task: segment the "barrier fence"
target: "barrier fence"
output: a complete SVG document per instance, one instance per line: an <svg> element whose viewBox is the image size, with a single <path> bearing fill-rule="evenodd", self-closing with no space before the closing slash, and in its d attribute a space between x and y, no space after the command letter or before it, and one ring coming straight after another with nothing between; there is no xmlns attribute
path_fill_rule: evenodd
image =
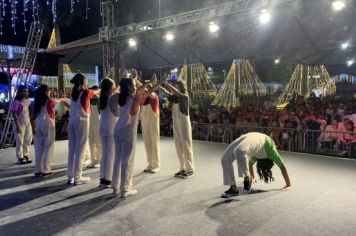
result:
<svg viewBox="0 0 356 236"><path fill-rule="evenodd" d="M306 152L310 153L332 155L352 158L356 159L356 139L353 141L342 141L337 137L347 134L351 136L356 134L352 132L329 131L319 130L304 130L288 128L251 126L245 126L241 127L233 125L204 123L192 122L192 129L193 139L213 142L217 142L229 144L237 138L242 135L249 132L259 132L267 134L273 139L279 150L293 151L298 152ZM160 131L162 136L173 136L173 131L172 124L161 124L161 129Z"/></svg>

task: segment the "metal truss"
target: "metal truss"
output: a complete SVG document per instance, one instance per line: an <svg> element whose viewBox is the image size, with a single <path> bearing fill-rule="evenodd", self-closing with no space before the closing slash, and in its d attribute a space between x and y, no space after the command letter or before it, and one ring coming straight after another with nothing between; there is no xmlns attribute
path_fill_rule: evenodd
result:
<svg viewBox="0 0 356 236"><path fill-rule="evenodd" d="M264 6L264 4L257 6L250 7L250 0L237 0L222 4L200 9L179 14L140 23L135 23L110 29L108 33L110 39L127 36L144 32L152 31L156 30L180 25L190 23L201 21L207 21L212 20L215 18L229 15L239 13L251 12L259 10Z"/></svg>
<svg viewBox="0 0 356 236"><path fill-rule="evenodd" d="M17 79L15 90L15 95L19 85L27 85L31 77L38 50L42 36L44 26L41 24L34 21L31 25L26 44L25 49L20 66L17 71L16 75ZM14 133L10 127L12 123L12 114L9 106L7 117L1 135L0 144L1 148L7 145L12 145L14 141ZM11 99L10 105L12 101Z"/></svg>
<svg viewBox="0 0 356 236"><path fill-rule="evenodd" d="M99 30L99 40L102 40L103 44L102 43L103 51L103 78L105 78L114 77L115 49L115 43L109 39L109 29L113 28L114 26L114 6L112 2L110 1L103 1L102 0L101 5L102 26Z"/></svg>

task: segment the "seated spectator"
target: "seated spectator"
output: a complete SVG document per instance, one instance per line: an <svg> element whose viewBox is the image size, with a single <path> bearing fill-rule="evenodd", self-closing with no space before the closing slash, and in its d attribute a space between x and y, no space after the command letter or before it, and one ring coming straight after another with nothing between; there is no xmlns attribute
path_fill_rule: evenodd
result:
<svg viewBox="0 0 356 236"><path fill-rule="evenodd" d="M346 128L345 132L339 135L338 138L337 143L340 151L341 150L345 150L348 148L354 147L356 144L356 137L354 125L352 121L348 120L346 124Z"/></svg>
<svg viewBox="0 0 356 236"><path fill-rule="evenodd" d="M319 148L323 148L332 149L332 147L336 148L335 147L336 142L340 134L336 131L338 131L338 124L339 124L337 120L333 120L331 125L327 125L324 131L325 132L322 132L318 139L318 146Z"/></svg>

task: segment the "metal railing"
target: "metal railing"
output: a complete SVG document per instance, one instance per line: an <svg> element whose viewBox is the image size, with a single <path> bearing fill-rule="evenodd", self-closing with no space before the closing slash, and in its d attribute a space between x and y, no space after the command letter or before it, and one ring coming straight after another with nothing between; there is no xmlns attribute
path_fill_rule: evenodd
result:
<svg viewBox="0 0 356 236"><path fill-rule="evenodd" d="M229 144L237 138L246 133L251 132L260 132L269 135L274 141L278 149L282 150L300 152L304 152L337 156L356 158L356 142L342 142L338 137L342 134L349 134L354 135L356 133L335 131L313 130L305 130L289 128L252 126L236 126L232 124L217 124L192 122L192 131L193 139L214 142L224 143ZM163 124L160 131L162 136L172 136L173 134L172 124Z"/></svg>

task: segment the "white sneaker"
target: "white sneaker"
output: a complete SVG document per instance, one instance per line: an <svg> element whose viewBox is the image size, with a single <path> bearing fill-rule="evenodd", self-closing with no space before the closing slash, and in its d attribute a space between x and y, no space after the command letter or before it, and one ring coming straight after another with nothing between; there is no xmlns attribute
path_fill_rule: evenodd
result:
<svg viewBox="0 0 356 236"><path fill-rule="evenodd" d="M160 168L155 168L153 169L152 169L148 172L153 173L158 173L160 170Z"/></svg>
<svg viewBox="0 0 356 236"><path fill-rule="evenodd" d="M74 181L74 185L79 185L88 183L92 180L91 179L90 177L82 177L78 179L75 179Z"/></svg>
<svg viewBox="0 0 356 236"><path fill-rule="evenodd" d="M121 192L121 198L126 198L137 194L139 192L135 189L131 189Z"/></svg>
<svg viewBox="0 0 356 236"><path fill-rule="evenodd" d="M74 184L74 178L68 178L67 183L69 185Z"/></svg>
<svg viewBox="0 0 356 236"><path fill-rule="evenodd" d="M100 166L100 164L96 162L91 162L85 167L90 168L99 168Z"/></svg>

